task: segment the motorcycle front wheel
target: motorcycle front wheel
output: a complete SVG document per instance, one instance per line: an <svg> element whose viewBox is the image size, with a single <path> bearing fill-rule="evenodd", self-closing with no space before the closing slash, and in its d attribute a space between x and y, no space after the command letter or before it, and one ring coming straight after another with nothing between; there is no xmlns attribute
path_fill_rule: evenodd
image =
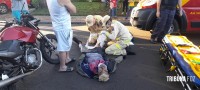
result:
<svg viewBox="0 0 200 90"><path fill-rule="evenodd" d="M41 42L40 43L40 49L42 53L42 55L45 61L46 61L51 64L59 64L60 63L59 59L58 52L56 52L56 48L53 47L47 40L43 38ZM48 34L46 35L45 35L54 46L57 47L57 40L55 35L53 34Z"/></svg>

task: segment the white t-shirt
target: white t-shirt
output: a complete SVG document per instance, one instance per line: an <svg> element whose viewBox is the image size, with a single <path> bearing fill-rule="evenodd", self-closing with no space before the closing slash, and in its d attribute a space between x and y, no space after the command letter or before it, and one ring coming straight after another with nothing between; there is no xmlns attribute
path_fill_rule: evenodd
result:
<svg viewBox="0 0 200 90"><path fill-rule="evenodd" d="M58 0L46 0L47 4L50 14L52 22L53 28L55 31L65 30L68 29L66 30L71 30L71 18L70 14L65 7L60 5L58 2Z"/></svg>

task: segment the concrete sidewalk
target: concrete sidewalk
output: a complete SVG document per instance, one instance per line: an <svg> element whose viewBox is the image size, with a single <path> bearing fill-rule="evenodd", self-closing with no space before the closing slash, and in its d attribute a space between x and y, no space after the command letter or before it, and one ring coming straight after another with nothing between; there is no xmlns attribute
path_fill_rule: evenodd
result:
<svg viewBox="0 0 200 90"><path fill-rule="evenodd" d="M71 16L72 25L73 24L85 24L85 17L87 16ZM34 16L34 17L39 19L42 21L39 23L44 24L51 24L51 21L50 16ZM126 25L130 25L128 18L126 21L125 17L118 17L115 19L121 22Z"/></svg>
<svg viewBox="0 0 200 90"><path fill-rule="evenodd" d="M80 24L85 25L85 17L87 16L71 16L72 25L73 24ZM51 24L51 21L50 16L33 16L36 18L41 20L40 23L41 24ZM11 15L11 13L7 13L9 14L0 15L0 21L1 23L7 21L12 21L13 19ZM129 20L126 20L125 17L120 16L115 19L121 22L126 25L130 25Z"/></svg>

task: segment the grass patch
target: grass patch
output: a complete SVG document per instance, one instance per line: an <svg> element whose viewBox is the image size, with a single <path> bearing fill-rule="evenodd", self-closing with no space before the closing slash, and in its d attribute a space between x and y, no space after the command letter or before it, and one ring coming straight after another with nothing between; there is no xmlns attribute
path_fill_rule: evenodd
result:
<svg viewBox="0 0 200 90"><path fill-rule="evenodd" d="M91 15L89 14L94 15L104 15L109 14L109 7L104 5L106 4L105 3L99 2L73 2L73 3L76 7L77 8L77 12L76 14L72 14L72 16L82 16ZM31 13L34 15L49 15L49 12L47 8L39 8L35 10ZM119 16L122 10L121 9L123 8L119 8L121 7L121 2L120 4L119 2L120 6L119 4L120 7L119 7L117 11L118 13Z"/></svg>
<svg viewBox="0 0 200 90"><path fill-rule="evenodd" d="M100 15L104 15L107 14L109 9L107 9L109 8L105 6L105 3L97 2L73 2L77 9L77 13L75 14L71 14L74 15L83 16L91 14L92 15L96 15L94 14L98 15L96 14Z"/></svg>
<svg viewBox="0 0 200 90"><path fill-rule="evenodd" d="M49 15L49 13L48 8L40 8L38 9L37 9L32 12L31 13L31 14L36 15Z"/></svg>

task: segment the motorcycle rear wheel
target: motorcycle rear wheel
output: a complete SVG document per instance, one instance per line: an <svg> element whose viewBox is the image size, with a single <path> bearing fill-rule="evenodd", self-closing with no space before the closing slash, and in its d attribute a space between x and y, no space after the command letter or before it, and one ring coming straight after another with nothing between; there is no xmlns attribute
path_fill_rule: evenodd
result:
<svg viewBox="0 0 200 90"><path fill-rule="evenodd" d="M60 63L59 59L58 54L56 51L56 48L52 48L54 47L50 45L52 44L48 43L49 42L45 39L43 39L40 43L40 49L42 53L42 55L45 61L46 61L51 64L59 64ZM45 35L54 45L55 46L57 46L57 40L55 35L53 34L49 34Z"/></svg>

